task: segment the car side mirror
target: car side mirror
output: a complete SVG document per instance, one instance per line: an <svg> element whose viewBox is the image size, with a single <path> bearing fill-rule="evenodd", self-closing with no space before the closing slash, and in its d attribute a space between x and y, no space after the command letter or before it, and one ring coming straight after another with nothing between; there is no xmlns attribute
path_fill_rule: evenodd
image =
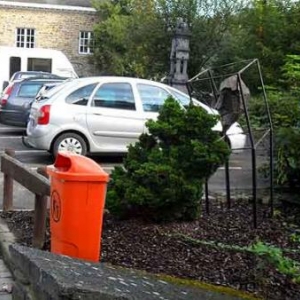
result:
<svg viewBox="0 0 300 300"><path fill-rule="evenodd" d="M9 84L9 82L8 81L4 81L3 84L2 90L4 90Z"/></svg>

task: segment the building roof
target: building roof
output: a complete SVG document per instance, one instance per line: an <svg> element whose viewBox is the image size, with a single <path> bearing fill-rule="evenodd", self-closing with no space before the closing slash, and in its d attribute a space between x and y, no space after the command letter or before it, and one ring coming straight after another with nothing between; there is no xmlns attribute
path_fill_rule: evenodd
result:
<svg viewBox="0 0 300 300"><path fill-rule="evenodd" d="M55 5L68 6L87 7L92 7L91 0L67 0L63 1L59 0L16 0L18 1L11 0L8 0L4 1L0 1L1 2L11 2L12 4L12 5L17 2L33 4L40 4Z"/></svg>
<svg viewBox="0 0 300 300"><path fill-rule="evenodd" d="M20 0L16 1L10 0L6 0L4 1L0 0L0 6L16 7L21 8L52 9L57 10L78 11L87 12L91 12L95 13L96 9L92 7L92 3L91 5L92 0L68 0L61 2L63 1L57 0Z"/></svg>

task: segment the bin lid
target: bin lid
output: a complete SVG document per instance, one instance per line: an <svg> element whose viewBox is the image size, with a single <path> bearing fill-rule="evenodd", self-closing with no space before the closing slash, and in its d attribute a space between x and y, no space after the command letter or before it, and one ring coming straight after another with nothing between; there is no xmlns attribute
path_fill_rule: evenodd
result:
<svg viewBox="0 0 300 300"><path fill-rule="evenodd" d="M76 181L95 181L108 182L109 176L96 162L91 159L84 156L69 152L65 151L63 152L58 152L56 159L54 164L47 166L47 172L50 176L61 179L65 180Z"/></svg>

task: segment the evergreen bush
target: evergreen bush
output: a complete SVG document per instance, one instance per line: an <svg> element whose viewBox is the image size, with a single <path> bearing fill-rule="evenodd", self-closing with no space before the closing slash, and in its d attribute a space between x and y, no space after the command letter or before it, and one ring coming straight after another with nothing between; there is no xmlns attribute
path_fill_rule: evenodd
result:
<svg viewBox="0 0 300 300"><path fill-rule="evenodd" d="M300 185L300 104L299 102L300 90L293 89L289 91L279 91L277 90L268 92L268 102L270 109L274 131L275 161L275 175L276 183L280 186L288 186L293 188ZM265 127L268 123L265 105L262 98L252 98L249 104L249 110L253 128L257 129Z"/></svg>
<svg viewBox="0 0 300 300"><path fill-rule="evenodd" d="M115 168L111 175L111 181L108 187L106 206L111 213L120 218L140 217L147 220L162 221L185 220L195 220L200 214L200 202L203 192L203 184L206 178L210 177L217 169L228 158L230 151L226 143L220 139L219 133L211 130L217 121L217 117L210 115L201 107L190 106L186 109L182 108L174 98L168 98L160 111L157 121L149 120L146 125L149 133L145 133L140 136L138 142L129 146L127 155L124 161L124 166Z"/></svg>

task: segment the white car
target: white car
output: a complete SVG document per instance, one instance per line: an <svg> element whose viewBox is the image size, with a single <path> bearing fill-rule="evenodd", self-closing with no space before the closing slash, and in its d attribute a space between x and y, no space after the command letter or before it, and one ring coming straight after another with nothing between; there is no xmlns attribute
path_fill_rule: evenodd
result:
<svg viewBox="0 0 300 300"><path fill-rule="evenodd" d="M60 151L66 150L85 155L89 153L126 153L128 145L137 141L141 133L146 132L145 121L157 118L159 110L167 97L172 96L184 106L188 105L190 101L189 96L167 85L144 79L121 77L91 77L76 79L63 83L51 89L32 104L27 130L26 144L34 148L47 150L55 155ZM239 150L245 147L246 137L240 125L235 122L227 132L232 150ZM204 108L208 113L217 114L217 112L197 100L193 100L195 104ZM213 129L221 132L222 127L219 121Z"/></svg>

